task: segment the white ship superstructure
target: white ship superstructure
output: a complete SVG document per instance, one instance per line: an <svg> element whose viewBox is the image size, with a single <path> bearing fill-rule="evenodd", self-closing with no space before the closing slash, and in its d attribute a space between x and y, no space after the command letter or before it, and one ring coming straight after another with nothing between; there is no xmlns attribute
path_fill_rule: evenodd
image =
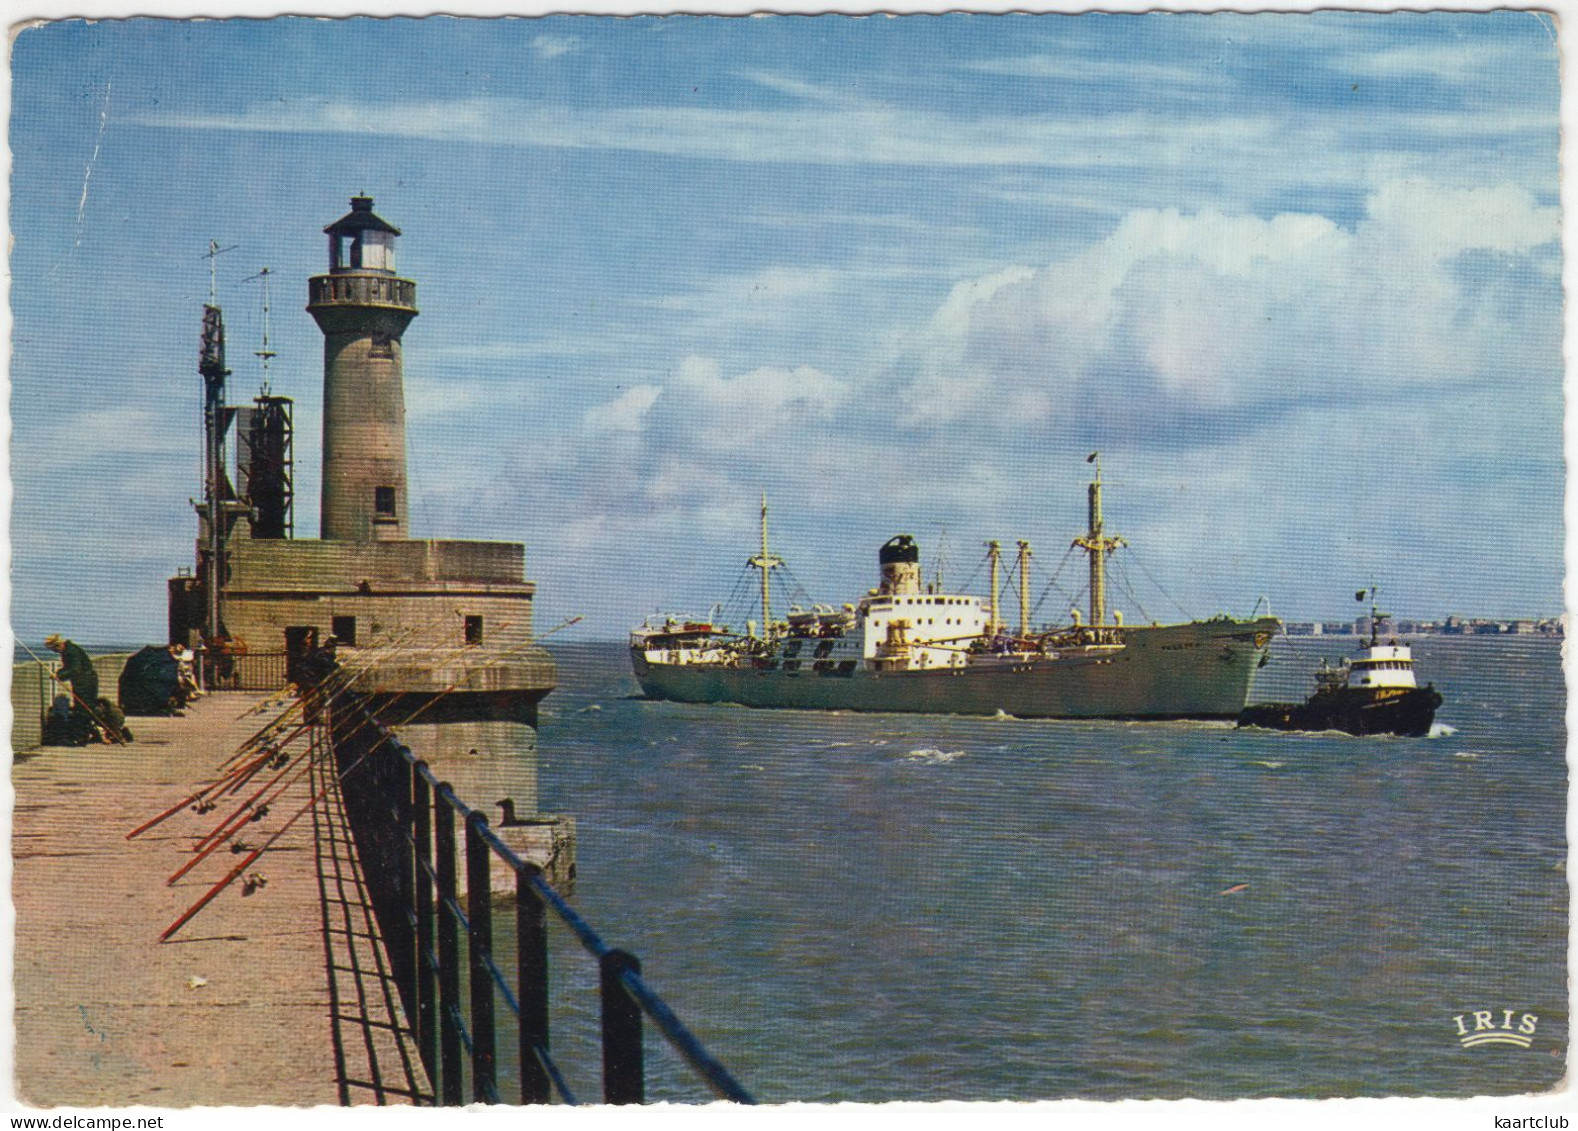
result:
<svg viewBox="0 0 1578 1131"><path fill-rule="evenodd" d="M1351 688L1362 689L1396 688L1412 689L1417 687L1411 648L1394 641L1386 645L1373 644L1362 649L1348 664L1346 684Z"/></svg>
<svg viewBox="0 0 1578 1131"><path fill-rule="evenodd" d="M1105 557L1124 542L1102 530L1100 467L1090 489L1090 528L1073 543L1091 556L1089 622L1031 632L1026 573L1030 545L1019 542L1020 614L1018 632L1010 632L1001 613L998 543L991 543L991 594L989 599L922 584L919 549L910 535L894 536L879 549L879 584L852 604L792 609L781 622L772 617L770 575L781 562L769 549L764 498L760 550L748 563L761 571L761 618L739 635L709 620L661 619L633 630L629 644L637 677L648 697L695 702L734 702L751 706L982 714L1003 713L1025 717L1235 717L1242 708L1272 633L1280 626L1274 618L1243 621L1222 617L1180 625L1124 626L1121 615L1105 608Z"/></svg>

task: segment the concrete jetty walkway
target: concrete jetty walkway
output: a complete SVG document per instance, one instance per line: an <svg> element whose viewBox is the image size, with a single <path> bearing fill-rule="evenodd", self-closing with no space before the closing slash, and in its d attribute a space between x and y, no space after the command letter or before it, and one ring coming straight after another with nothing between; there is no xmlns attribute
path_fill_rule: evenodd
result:
<svg viewBox="0 0 1578 1131"><path fill-rule="evenodd" d="M405 1028L335 788L252 866L268 881L248 894L238 880L165 944L159 934L243 858L222 848L172 887L165 879L190 858L190 845L240 802L228 797L207 815L186 810L130 842L125 834L213 778L220 763L272 716L246 714L260 699L254 693L219 693L197 701L184 718L130 720L137 742L126 747L48 748L17 754L12 776L16 795L13 825L17 1097L37 1106L315 1105L411 1102L429 1090ZM266 817L237 835L258 848L333 775L314 773L280 798Z"/></svg>

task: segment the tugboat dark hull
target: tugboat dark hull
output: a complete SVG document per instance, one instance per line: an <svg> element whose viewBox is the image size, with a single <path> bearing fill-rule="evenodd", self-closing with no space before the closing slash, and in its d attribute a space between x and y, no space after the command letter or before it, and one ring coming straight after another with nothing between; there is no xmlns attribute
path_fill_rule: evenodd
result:
<svg viewBox="0 0 1578 1131"><path fill-rule="evenodd" d="M1443 697L1432 686L1423 688L1370 690L1346 688L1314 696L1303 704L1281 703L1256 704L1243 709L1238 718L1238 726L1294 731L1340 731L1356 735L1389 734L1414 737L1428 735Z"/></svg>

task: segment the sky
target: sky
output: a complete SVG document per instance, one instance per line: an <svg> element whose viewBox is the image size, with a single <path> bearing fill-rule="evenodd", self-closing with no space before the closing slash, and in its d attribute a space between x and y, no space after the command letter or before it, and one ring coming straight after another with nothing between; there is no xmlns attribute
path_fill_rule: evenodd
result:
<svg viewBox="0 0 1578 1131"><path fill-rule="evenodd" d="M11 48L12 622L24 640L55 631L104 644L164 639L164 580L193 561L202 389L194 362L210 264L229 330L233 403L261 387L262 267L271 269L271 390L296 399L297 535L316 537L323 339L305 310L307 278L326 269L325 227L362 191L401 232L397 266L417 283L420 314L404 336L412 535L523 541L541 629L578 614L577 639L616 639L648 613L700 612L738 592L766 491L774 544L807 599L840 604L875 584L877 546L901 531L918 537L929 577L941 547L947 585L982 590L985 540L1032 542L1042 617L1059 619L1084 585L1068 544L1084 525L1086 455L1101 450L1109 531L1122 535L1110 601L1132 620L1248 613L1262 595L1288 620L1352 617L1354 590L1377 581L1391 610L1407 616L1553 616L1562 610L1562 333L1557 30L1541 13L1291 14L822 17L61 21L21 31Z"/></svg>

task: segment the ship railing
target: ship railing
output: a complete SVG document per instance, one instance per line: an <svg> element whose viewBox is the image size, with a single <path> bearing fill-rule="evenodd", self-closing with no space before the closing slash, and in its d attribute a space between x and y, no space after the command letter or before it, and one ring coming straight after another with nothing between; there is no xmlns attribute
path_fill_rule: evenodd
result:
<svg viewBox="0 0 1578 1131"><path fill-rule="evenodd" d="M490 825L485 814L467 804L358 700L340 696L348 727L335 720L336 746L342 763L365 764L357 776L355 806L383 827L371 829L371 844L394 849L398 867L369 878L377 899L380 887L395 913L380 917L420 1055L431 1081L435 1105L464 1105L469 1077L471 1102L504 1103L498 1088L498 1001L516 1021L520 1104L580 1103L549 1048L549 920L557 920L596 962L599 974L602 1103L645 1104L645 1021L649 1021L713 1095L732 1102L754 1105L755 1099L707 1049L645 980L637 956L609 946L548 880L540 866L521 857ZM516 952L513 980L495 960L493 866L495 858L513 875ZM461 992L462 967L469 987Z"/></svg>

